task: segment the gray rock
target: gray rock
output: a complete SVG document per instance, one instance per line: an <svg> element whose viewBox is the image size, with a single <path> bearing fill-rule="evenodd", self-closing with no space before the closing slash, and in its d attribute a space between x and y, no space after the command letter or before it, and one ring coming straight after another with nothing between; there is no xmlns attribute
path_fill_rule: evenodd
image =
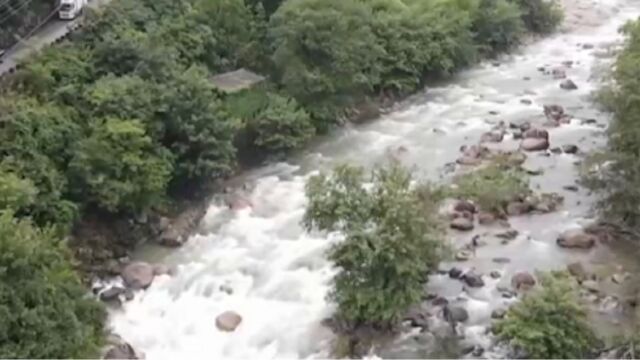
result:
<svg viewBox="0 0 640 360"><path fill-rule="evenodd" d="M450 323L454 324L461 322L465 322L469 317L467 310L462 307L458 306L453 306L449 305L444 307L443 312L444 319Z"/></svg>
<svg viewBox="0 0 640 360"><path fill-rule="evenodd" d="M566 79L560 83L560 88L566 90L574 90L578 89L578 86L570 79Z"/></svg>
<svg viewBox="0 0 640 360"><path fill-rule="evenodd" d="M461 250L456 253L455 258L458 261L465 261L469 260L472 256L472 253L468 250Z"/></svg>
<svg viewBox="0 0 640 360"><path fill-rule="evenodd" d="M103 358L106 359L140 359L131 345L125 342L120 344L111 346L106 353Z"/></svg>
<svg viewBox="0 0 640 360"><path fill-rule="evenodd" d="M465 200L458 200L454 206L454 210L458 212L465 212L472 213L472 214L476 212L476 207L472 202Z"/></svg>
<svg viewBox="0 0 640 360"><path fill-rule="evenodd" d="M596 245L597 238L595 235L589 234L581 230L570 230L563 233L557 238L556 242L560 247L569 248L589 249Z"/></svg>
<svg viewBox="0 0 640 360"><path fill-rule="evenodd" d="M532 209L530 204L523 202L512 202L507 205L506 211L509 216L517 216L529 213Z"/></svg>
<svg viewBox="0 0 640 360"><path fill-rule="evenodd" d="M578 151L579 150L577 146L573 144L567 144L562 146L562 150L564 153L571 154L576 154Z"/></svg>
<svg viewBox="0 0 640 360"><path fill-rule="evenodd" d="M484 225L488 225L493 223L497 220L495 215L491 213L485 212L480 212L478 215L478 220L479 224Z"/></svg>
<svg viewBox="0 0 640 360"><path fill-rule="evenodd" d="M121 275L124 281L127 286L133 289L146 289L152 282L154 277L154 273L153 268L150 264L143 262L133 262L125 267L122 271Z"/></svg>
<svg viewBox="0 0 640 360"><path fill-rule="evenodd" d="M567 266L567 271L574 277L579 281L581 281L587 278L588 274L583 265L581 262L575 262L568 265Z"/></svg>
<svg viewBox="0 0 640 360"><path fill-rule="evenodd" d="M134 299L135 295L133 291L130 289L126 289L124 293L124 296L126 301L130 301Z"/></svg>
<svg viewBox="0 0 640 360"><path fill-rule="evenodd" d="M473 220L466 217L460 217L453 219L450 224L450 227L453 229L463 231L469 231L473 229L474 227Z"/></svg>
<svg viewBox="0 0 640 360"><path fill-rule="evenodd" d="M511 262L512 261L508 258L504 257L496 257L491 260L495 263L502 264L506 264Z"/></svg>
<svg viewBox="0 0 640 360"><path fill-rule="evenodd" d="M465 283L466 284L471 287L483 287L485 284L482 278L482 276L483 275L472 272L470 272L463 275L462 279Z"/></svg>
<svg viewBox="0 0 640 360"><path fill-rule="evenodd" d="M502 308L497 308L499 309L494 309L491 314L491 318L494 319L503 319L506 314L506 310Z"/></svg>
<svg viewBox="0 0 640 360"><path fill-rule="evenodd" d="M458 279L462 276L463 272L461 269L454 267L450 269L448 273L450 278L454 279Z"/></svg>
<svg viewBox="0 0 640 360"><path fill-rule="evenodd" d="M590 43L586 43L582 45L582 49L588 50L589 49L593 49L594 47L594 45Z"/></svg>
<svg viewBox="0 0 640 360"><path fill-rule="evenodd" d="M528 99L521 99L520 102L521 103L526 105L530 105L532 104L532 100Z"/></svg>
<svg viewBox="0 0 640 360"><path fill-rule="evenodd" d="M402 320L408 321L412 327L417 327L428 328L428 318L430 317L430 313L428 311L428 304L418 304L411 307L407 313Z"/></svg>
<svg viewBox="0 0 640 360"><path fill-rule="evenodd" d="M564 189L568 191L576 192L580 190L579 189L578 186L574 185L565 185L567 186L563 186L563 190Z"/></svg>
<svg viewBox="0 0 640 360"><path fill-rule="evenodd" d="M621 284L628 278L629 274L627 273L622 274L618 273L617 273L613 275L612 275L611 279L614 283L619 284Z"/></svg>
<svg viewBox="0 0 640 360"><path fill-rule="evenodd" d="M125 290L123 287L113 286L101 292L99 296L102 301L108 302L113 301L118 299L120 294L124 294Z"/></svg>
<svg viewBox="0 0 640 360"><path fill-rule="evenodd" d="M566 77L566 72L564 69L560 68L554 68L551 73L554 79L565 79Z"/></svg>
<svg viewBox="0 0 640 360"><path fill-rule="evenodd" d="M500 271L494 270L490 272L490 277L494 279L497 279L501 277L501 273L499 272Z"/></svg>
<svg viewBox="0 0 640 360"><path fill-rule="evenodd" d="M536 128L530 128L525 131L524 130L523 137L525 138L544 139L548 140L549 138L548 130Z"/></svg>
<svg viewBox="0 0 640 360"><path fill-rule="evenodd" d="M512 240L516 238L519 234L519 233L517 230L513 229L496 234L495 236L502 239Z"/></svg>
<svg viewBox="0 0 640 360"><path fill-rule="evenodd" d="M581 284L584 288L593 293L597 293L601 290L600 289L598 282L593 280L586 280L581 283Z"/></svg>
<svg viewBox="0 0 640 360"><path fill-rule="evenodd" d="M449 303L447 299L445 297L439 296L432 300L432 305L435 306L443 306L448 304Z"/></svg>
<svg viewBox="0 0 640 360"><path fill-rule="evenodd" d="M549 148L549 141L545 139L541 138L524 138L520 144L520 148L526 151L541 151L545 150Z"/></svg>
<svg viewBox="0 0 640 360"><path fill-rule="evenodd" d="M226 332L233 332L239 326L242 321L242 317L238 313L231 311L226 311L216 317L216 327L220 330Z"/></svg>
<svg viewBox="0 0 640 360"><path fill-rule="evenodd" d="M514 289L519 290L527 290L534 286L535 286L536 282L535 278L530 273L526 272L519 272L514 275L511 280L511 285Z"/></svg>

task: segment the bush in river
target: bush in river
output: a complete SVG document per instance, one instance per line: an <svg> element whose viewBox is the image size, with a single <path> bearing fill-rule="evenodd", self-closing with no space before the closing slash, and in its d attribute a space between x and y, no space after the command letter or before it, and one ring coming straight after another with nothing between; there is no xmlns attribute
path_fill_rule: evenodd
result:
<svg viewBox="0 0 640 360"><path fill-rule="evenodd" d="M465 174L459 177L454 180L455 187L448 191L450 196L462 199L472 200L484 211L492 212L496 214L500 214L504 213L506 207L510 202L515 200L519 197L530 193L529 184L523 171L516 167L507 166L497 163L493 163L487 166Z"/></svg>
<svg viewBox="0 0 640 360"><path fill-rule="evenodd" d="M506 317L498 322L494 328L495 334L503 340L508 341L513 349L524 351L528 358L539 359L567 359L590 358L591 352L597 345L597 340L588 322L586 311L577 301L576 292L572 282L566 273L552 273L550 274L539 274L540 287L525 295L523 299L508 310Z"/></svg>
<svg viewBox="0 0 640 360"><path fill-rule="evenodd" d="M328 256L340 270L334 278L330 298L338 304L338 318L346 322L350 327L373 326L379 329L392 329L410 307L420 300L425 271L436 267L441 256L443 248L441 226L437 217L437 203L430 188L426 185L412 186L410 173L396 164L389 167L375 169L369 178L362 167L338 166L331 175L319 175L310 179L306 188L309 201L304 218L304 224L308 230L339 231L344 235L344 240L332 245Z"/></svg>

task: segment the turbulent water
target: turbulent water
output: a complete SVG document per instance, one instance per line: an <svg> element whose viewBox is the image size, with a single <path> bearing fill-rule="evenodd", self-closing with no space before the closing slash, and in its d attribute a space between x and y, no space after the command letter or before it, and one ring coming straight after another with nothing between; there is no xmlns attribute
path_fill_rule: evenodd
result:
<svg viewBox="0 0 640 360"><path fill-rule="evenodd" d="M440 86L427 89L379 119L366 125L344 129L318 141L313 147L290 161L258 169L236 180L250 185L249 196L254 208L233 212L221 203L212 203L197 235L180 249L168 253L152 248L142 249L139 257L161 261L177 268L176 275L157 278L150 288L110 314L112 329L151 359L199 358L218 359L320 358L330 356L331 332L321 326L321 321L333 311L325 296L334 270L323 254L336 238L305 233L299 225L305 207L304 184L308 177L339 162L348 162L368 166L384 161L392 150L401 146L407 149L398 156L418 177L441 181L447 168L459 155L460 145L477 143L480 135L500 121L543 121L542 104L561 104L574 118L572 122L550 130L551 147L576 143L584 152L604 144L603 127L609 118L596 110L589 97L611 64L613 51L620 43L619 26L639 13L640 7L629 0L576 1L566 3L568 14L563 32L523 47L517 54L473 68ZM506 284L514 272L564 268L571 261L582 260L594 271L607 273L614 262L634 272L634 262L628 252L600 246L589 252L566 251L555 245L558 232L587 222L592 199L583 188L574 193L562 189L577 179L576 161L580 160L580 155L554 154L548 157L531 154L525 164L527 168L544 168L544 175L531 178L533 185L541 190L558 192L565 196L565 206L557 213L510 218L511 225L522 234L506 246L487 239L488 245L479 248L474 258L457 266L474 269L485 274L496 269L503 276L495 280L485 275L486 286L476 290L463 289L461 283L444 275L431 277L428 291L444 296L469 310L470 318L461 330L465 342L490 348L492 339L486 333L492 309L506 305L495 287ZM629 316L620 306L610 306L606 299L594 303L594 319L605 334L624 327ZM432 349L407 335L378 354L384 357L417 357L433 355ZM557 67L567 61L574 62L565 72L580 88L574 91L561 90L557 79L538 71L538 66ZM243 321L234 333L217 331L214 317L229 309L242 315ZM493 230L477 227L472 234L451 234L450 239L456 246L468 241L472 235ZM519 143L507 135L499 148L516 149ZM509 257L509 264L496 264L490 260L495 257ZM596 123L582 124L585 119L597 119ZM435 323L441 315L433 314Z"/></svg>

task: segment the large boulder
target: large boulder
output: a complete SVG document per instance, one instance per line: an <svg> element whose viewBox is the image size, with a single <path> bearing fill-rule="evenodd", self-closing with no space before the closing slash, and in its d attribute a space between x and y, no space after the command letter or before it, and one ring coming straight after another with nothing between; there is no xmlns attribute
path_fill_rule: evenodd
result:
<svg viewBox="0 0 640 360"><path fill-rule="evenodd" d="M150 286L154 278L154 271L153 266L147 263L143 262L133 262L128 265L122 270L121 275L124 281L127 286L133 289L145 289Z"/></svg>
<svg viewBox="0 0 640 360"><path fill-rule="evenodd" d="M462 279L465 283L467 285L471 287L483 287L485 284L482 278L482 275L478 274L474 272L470 272L463 275Z"/></svg>
<svg viewBox="0 0 640 360"><path fill-rule="evenodd" d="M511 280L511 286L517 290L527 290L534 286L535 286L536 282L535 278L530 273L526 272L519 272L514 275Z"/></svg>
<svg viewBox="0 0 640 360"><path fill-rule="evenodd" d="M453 229L463 231L469 231L473 229L474 227L473 219L472 218L464 217L457 217L451 221L450 226Z"/></svg>
<svg viewBox="0 0 640 360"><path fill-rule="evenodd" d="M469 317L467 310L460 306L454 306L446 305L443 310L443 316L448 322L453 324L466 321Z"/></svg>
<svg viewBox="0 0 640 360"><path fill-rule="evenodd" d="M568 230L563 233L558 237L556 242L560 247L569 248L590 249L596 244L597 240L597 236L587 233L582 230Z"/></svg>
<svg viewBox="0 0 640 360"><path fill-rule="evenodd" d="M138 355L135 350L129 343L123 342L124 343L117 344L110 347L105 354L103 358L106 359L139 359Z"/></svg>
<svg viewBox="0 0 640 360"><path fill-rule="evenodd" d="M456 202L454 206L454 210L457 212L462 212L475 213L476 211L476 207L472 202L465 200L460 200Z"/></svg>
<svg viewBox="0 0 640 360"><path fill-rule="evenodd" d="M566 90L574 90L578 89L578 86L570 79L566 79L560 83L560 88Z"/></svg>
<svg viewBox="0 0 640 360"><path fill-rule="evenodd" d="M485 212L480 212L478 215L478 220L479 224L484 225L489 225L494 223L498 219L497 218L493 213Z"/></svg>
<svg viewBox="0 0 640 360"><path fill-rule="evenodd" d="M520 144L520 148L526 151L540 151L547 150L549 147L549 142L547 139L541 138L524 138Z"/></svg>
<svg viewBox="0 0 640 360"><path fill-rule="evenodd" d="M516 216L523 215L529 213L532 209L531 204L524 202L515 201L510 203L506 206L506 211L509 216Z"/></svg>
<svg viewBox="0 0 640 360"><path fill-rule="evenodd" d="M544 139L548 140L549 138L548 130L536 128L530 128L523 133L523 136L525 139L528 138Z"/></svg>
<svg viewBox="0 0 640 360"><path fill-rule="evenodd" d="M231 311L226 311L216 317L216 326L219 330L227 332L233 332L239 326L242 321L242 317L238 313Z"/></svg>

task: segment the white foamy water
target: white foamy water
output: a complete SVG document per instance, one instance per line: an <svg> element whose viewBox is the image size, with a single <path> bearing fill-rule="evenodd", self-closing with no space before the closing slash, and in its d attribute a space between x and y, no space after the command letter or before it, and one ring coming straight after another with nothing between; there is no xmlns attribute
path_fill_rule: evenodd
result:
<svg viewBox="0 0 640 360"><path fill-rule="evenodd" d="M457 76L449 85L430 89L379 120L363 126L345 129L323 140L308 153L292 160L292 165L278 164L246 174L245 180L254 185L249 196L255 208L232 212L219 204L212 204L202 224L205 235L193 236L186 245L162 260L178 269L174 277L158 277L149 289L110 315L112 329L151 359L291 359L327 357L332 334L319 323L333 311L326 299L329 280L335 271L323 254L338 237L305 233L299 225L305 208L304 183L313 172L343 161L370 166L384 159L390 148L405 146L408 150L400 160L416 170L416 176L437 178L444 165L455 160L460 146L476 142L481 133L490 129L495 122L540 117L543 103L560 103L578 119L603 117L588 102L586 96L597 86L592 71L610 61L596 56L606 46L619 40L618 26L637 13L637 7L625 7L625 1L573 1L584 14L596 13L583 24L574 15L567 33L555 35L527 47L498 66L484 64ZM555 214L517 219L511 223L524 234L508 246L489 246L479 249L478 257L466 265L486 272L495 269L491 257L508 255L513 261L498 269L507 280L514 271L561 267L577 255L558 250L553 242L558 231L577 224L586 215L588 200L584 194L564 194L567 198L565 209ZM493 308L506 302L494 291L499 282L486 279L486 287L460 297L470 314L469 326L463 331L471 341L486 347L490 341L484 331ZM544 166L546 175L532 180L546 191L562 191L562 186L575 179L572 154L548 158L530 156L527 164ZM591 136L602 129L577 122L550 131L552 146L572 142L583 148L593 147ZM568 59L575 63L566 73L580 89L569 93L558 88L558 81L536 70L541 65L558 66ZM215 317L228 309L242 314L243 321L235 332L227 333L216 330ZM451 298L459 298L460 290L445 277L432 279L431 288ZM507 138L501 147L516 147L518 143ZM594 50L581 49L584 43L594 44ZM532 100L532 106L521 103L523 98ZM499 115L490 115L488 111L499 111Z"/></svg>

